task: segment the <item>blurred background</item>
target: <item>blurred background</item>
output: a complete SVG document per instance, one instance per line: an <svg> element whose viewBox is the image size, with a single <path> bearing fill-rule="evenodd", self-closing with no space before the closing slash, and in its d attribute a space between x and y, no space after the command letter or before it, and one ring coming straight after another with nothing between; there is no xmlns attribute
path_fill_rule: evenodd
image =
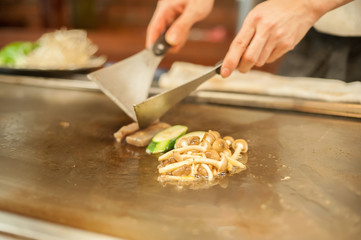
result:
<svg viewBox="0 0 361 240"><path fill-rule="evenodd" d="M130 56L143 49L145 44L146 29L157 4L157 0L27 0L0 0L0 48L13 41L33 41L38 39L43 33L64 27L68 29L87 29L88 37L99 47L98 54L105 55L112 62L118 61ZM212 12L207 19L195 25L185 46L180 52L168 54L159 67L169 68L174 61L184 61L206 65L213 65L224 57L233 38L238 30L245 15L258 1L242 0L224 0L216 1ZM261 70L275 73L278 63L264 66Z"/></svg>

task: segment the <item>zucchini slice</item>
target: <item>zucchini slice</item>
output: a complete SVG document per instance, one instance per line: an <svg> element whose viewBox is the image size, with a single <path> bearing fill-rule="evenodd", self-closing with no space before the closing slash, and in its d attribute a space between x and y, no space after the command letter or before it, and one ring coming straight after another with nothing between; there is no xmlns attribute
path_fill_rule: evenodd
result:
<svg viewBox="0 0 361 240"><path fill-rule="evenodd" d="M188 127L181 125L176 125L171 127L170 127L156 134L153 138L151 142L146 149L146 153L153 154L160 153L168 151L174 148L175 143L177 139L185 134L188 129Z"/></svg>

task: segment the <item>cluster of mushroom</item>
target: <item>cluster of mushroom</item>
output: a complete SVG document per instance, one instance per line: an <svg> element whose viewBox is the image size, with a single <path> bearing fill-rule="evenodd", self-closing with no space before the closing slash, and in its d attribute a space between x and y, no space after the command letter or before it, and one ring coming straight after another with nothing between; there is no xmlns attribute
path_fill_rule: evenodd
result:
<svg viewBox="0 0 361 240"><path fill-rule="evenodd" d="M235 139L229 136L222 138L218 131L207 131L201 140L199 136L184 136L179 139L178 140L174 149L160 156L158 160L160 164L158 168L160 175L158 180L162 182L167 181L195 181L205 178L210 181L214 180L215 177L230 173L240 169L242 170L247 167L240 161L242 157L241 153L245 153L248 149L248 145L246 141L242 139Z"/></svg>

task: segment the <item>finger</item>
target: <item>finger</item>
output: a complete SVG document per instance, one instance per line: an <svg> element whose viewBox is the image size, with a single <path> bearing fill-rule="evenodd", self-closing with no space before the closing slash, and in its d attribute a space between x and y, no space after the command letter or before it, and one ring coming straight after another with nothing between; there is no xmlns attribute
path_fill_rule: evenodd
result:
<svg viewBox="0 0 361 240"><path fill-rule="evenodd" d="M156 9L149 24L147 28L146 39L146 47L150 47L157 39L166 29L169 24L178 16L171 10L172 11L167 10L167 6L166 6L164 1L159 1L157 5Z"/></svg>
<svg viewBox="0 0 361 240"><path fill-rule="evenodd" d="M158 2L158 3L151 19L148 25L146 33L146 46L147 48L151 46L154 43L159 31L160 26L160 20L159 22L160 15L163 15L160 12L160 2Z"/></svg>
<svg viewBox="0 0 361 240"><path fill-rule="evenodd" d="M167 32L166 37L166 41L177 48L179 48L184 44L188 37L190 30L194 23L198 21L198 16L196 15L196 11L190 7L188 5L181 15L174 21Z"/></svg>
<svg viewBox="0 0 361 240"><path fill-rule="evenodd" d="M240 61L241 57L248 46L255 33L255 29L254 26L244 24L244 25L240 31L232 42L228 51L225 57L222 65L221 72L222 77L228 77L238 65Z"/></svg>
<svg viewBox="0 0 361 240"><path fill-rule="evenodd" d="M273 62L282 56L286 53L288 52L288 50L284 48L278 47L276 47L271 54L267 60L266 63L271 63Z"/></svg>
<svg viewBox="0 0 361 240"><path fill-rule="evenodd" d="M177 45L172 47L170 50L171 53L175 53L179 52L182 47L184 46L187 41L187 38L185 38Z"/></svg>
<svg viewBox="0 0 361 240"><path fill-rule="evenodd" d="M166 25L164 24L159 24L155 25L149 25L148 30L147 28L146 41L146 46L147 48L151 46L163 32L166 28Z"/></svg>
<svg viewBox="0 0 361 240"><path fill-rule="evenodd" d="M275 43L270 39L268 39L260 55L256 64L254 64L258 67L262 67L266 62L269 58L275 48Z"/></svg>
<svg viewBox="0 0 361 240"><path fill-rule="evenodd" d="M267 39L267 31L259 30L261 31L256 32L254 36L249 45L245 51L237 68L240 72L245 73L249 71L257 62L261 54L261 53L265 46Z"/></svg>
<svg viewBox="0 0 361 240"><path fill-rule="evenodd" d="M266 62L269 63L273 62L282 56L289 51L293 49L295 45L294 42L290 41L286 39L287 40L279 41L275 46L275 48Z"/></svg>

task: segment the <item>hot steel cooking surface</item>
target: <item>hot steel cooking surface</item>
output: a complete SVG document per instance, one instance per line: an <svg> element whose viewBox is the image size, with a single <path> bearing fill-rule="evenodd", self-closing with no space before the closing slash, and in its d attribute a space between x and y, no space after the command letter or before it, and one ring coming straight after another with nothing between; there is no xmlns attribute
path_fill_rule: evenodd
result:
<svg viewBox="0 0 361 240"><path fill-rule="evenodd" d="M248 170L227 178L221 183L210 188L196 190L168 185L164 186L157 182L157 159L144 153L144 149L118 143L113 138L112 134L121 126L131 121L109 99L100 93L60 90L5 84L0 85L0 210L118 237L133 239L300 239L355 239L360 236L361 194L361 125L359 120L288 112L259 110L183 103L164 116L163 120L171 124L185 124L192 130L218 130L221 134L249 140Z"/></svg>

